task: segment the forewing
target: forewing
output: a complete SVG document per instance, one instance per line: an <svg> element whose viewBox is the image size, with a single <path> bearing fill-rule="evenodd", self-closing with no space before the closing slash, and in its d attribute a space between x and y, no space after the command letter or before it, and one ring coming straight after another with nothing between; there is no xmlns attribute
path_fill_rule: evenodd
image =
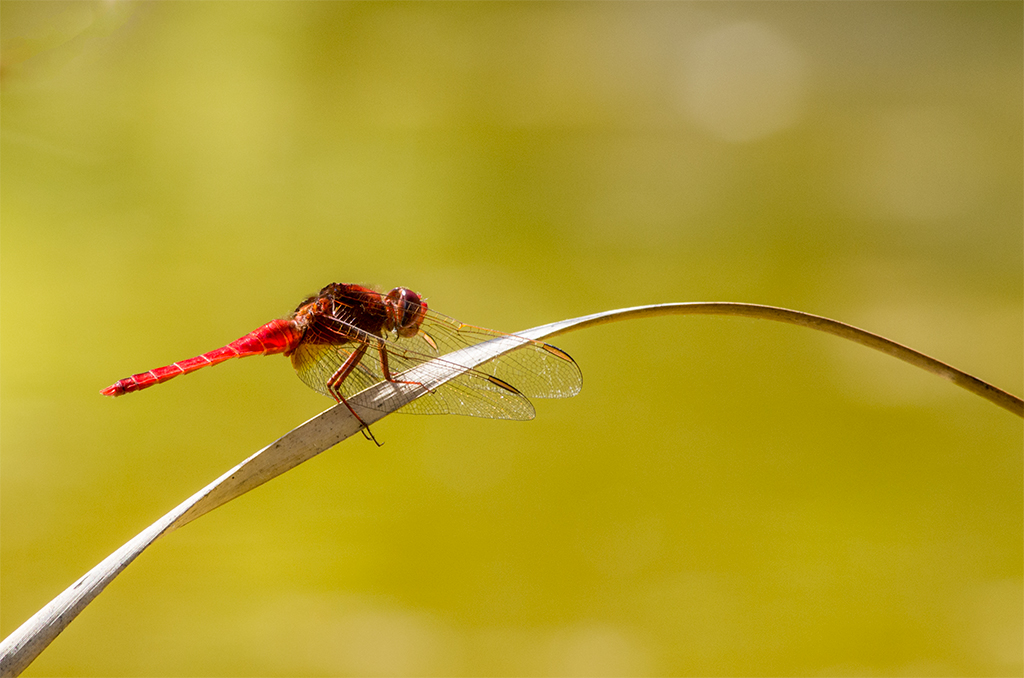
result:
<svg viewBox="0 0 1024 678"><path fill-rule="evenodd" d="M366 344L366 350L338 388L342 396L349 397L385 379L381 350L385 352L390 380L402 381L402 373L438 357L434 343L423 334L410 338L390 340L372 336L348 325L336 334L358 338L338 343L302 343L292 355L292 362L301 380L317 392L333 397L327 386L333 375L350 361L362 345ZM514 387L491 375L475 370L468 370L402 408L399 412L419 414L459 414L479 417L523 420L534 418L534 409L528 399Z"/></svg>
<svg viewBox="0 0 1024 678"><path fill-rule="evenodd" d="M478 372L495 377L513 386L526 397L559 398L575 396L580 391L582 382L581 372L573 359L564 351L546 343L523 339L525 345L477 367ZM428 311L421 326L421 332L426 334L442 355L462 348L509 335L485 328L464 324L444 315Z"/></svg>
<svg viewBox="0 0 1024 678"><path fill-rule="evenodd" d="M434 412L438 401L443 402L447 412L491 418L528 419L534 417L534 410L527 397L559 398L575 396L581 388L582 377L579 368L569 355L555 346L521 338L525 345L451 379L432 393L433 398L421 398L402 410L409 412ZM400 373L427 360L487 341L510 336L493 330L464 324L438 313L427 311L417 335L407 338L390 336L386 342L392 373Z"/></svg>

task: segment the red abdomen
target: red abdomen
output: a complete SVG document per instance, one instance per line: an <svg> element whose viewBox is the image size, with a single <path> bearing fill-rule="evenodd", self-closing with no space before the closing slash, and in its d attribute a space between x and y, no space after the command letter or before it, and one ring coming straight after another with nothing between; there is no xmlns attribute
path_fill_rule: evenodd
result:
<svg viewBox="0 0 1024 678"><path fill-rule="evenodd" d="M293 320L278 319L266 324L235 341L227 345L204 354L122 379L101 391L102 395L117 396L143 389L204 367L217 364L231 358L288 353L294 350L302 339L302 334L295 325Z"/></svg>

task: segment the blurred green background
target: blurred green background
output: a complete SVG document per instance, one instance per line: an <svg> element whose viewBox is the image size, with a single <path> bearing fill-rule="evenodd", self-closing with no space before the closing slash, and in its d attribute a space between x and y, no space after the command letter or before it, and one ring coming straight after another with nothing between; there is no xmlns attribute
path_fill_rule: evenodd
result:
<svg viewBox="0 0 1024 678"><path fill-rule="evenodd" d="M5 2L0 3L0 91L2 95L0 466L0 634L6 635L115 548L231 466L332 403L303 386L282 357L231 362L116 401L97 394L116 379L217 347L278 316L330 281L411 286L444 314L506 332L610 308L667 301L725 300L774 304L834 317L906 343L1019 394L1024 390L1022 3L491 3L481 4ZM29 675L1021 675L1024 427L1019 419L934 377L834 337L765 322L688 317L606 326L559 339L584 370L584 391L572 401L540 401L532 423L394 415L374 427L382 449L357 437L156 544L103 593L30 668Z"/></svg>

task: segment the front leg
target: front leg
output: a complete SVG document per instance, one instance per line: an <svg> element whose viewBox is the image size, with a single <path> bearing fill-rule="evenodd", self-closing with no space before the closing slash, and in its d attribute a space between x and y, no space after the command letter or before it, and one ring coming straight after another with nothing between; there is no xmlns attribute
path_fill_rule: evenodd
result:
<svg viewBox="0 0 1024 678"><path fill-rule="evenodd" d="M397 380L391 374L388 362L388 351L387 346L383 340L378 340L381 368L385 380L391 383L413 384L421 386L425 386L421 382Z"/></svg>

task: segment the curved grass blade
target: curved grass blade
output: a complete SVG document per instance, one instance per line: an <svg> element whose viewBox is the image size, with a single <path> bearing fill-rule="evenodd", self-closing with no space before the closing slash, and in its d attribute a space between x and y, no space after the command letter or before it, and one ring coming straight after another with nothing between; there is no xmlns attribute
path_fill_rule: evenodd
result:
<svg viewBox="0 0 1024 678"><path fill-rule="evenodd" d="M533 339L548 338L568 332L607 323L639 318L667 315L722 315L771 320L804 327L828 333L874 349L941 377L1019 416L1024 418L1024 400L967 373L920 352L881 336L842 322L804 312L772 306L732 302L683 302L634 307L604 312L554 323L522 332L518 335Z"/></svg>
<svg viewBox="0 0 1024 678"><path fill-rule="evenodd" d="M346 406L339 404L314 417L225 473L125 544L73 584L0 643L0 676L18 676L99 593L156 539L297 466L358 432L361 426ZM567 332L616 321L664 315L725 315L774 320L826 332L878 350L944 378L1024 418L1024 400L926 355L873 333L826 318L778 307L726 302L694 302L654 305L615 310L552 323L456 351L401 374L404 383L380 383L348 399L364 422L370 425L465 371L520 347L525 339L542 340Z"/></svg>

